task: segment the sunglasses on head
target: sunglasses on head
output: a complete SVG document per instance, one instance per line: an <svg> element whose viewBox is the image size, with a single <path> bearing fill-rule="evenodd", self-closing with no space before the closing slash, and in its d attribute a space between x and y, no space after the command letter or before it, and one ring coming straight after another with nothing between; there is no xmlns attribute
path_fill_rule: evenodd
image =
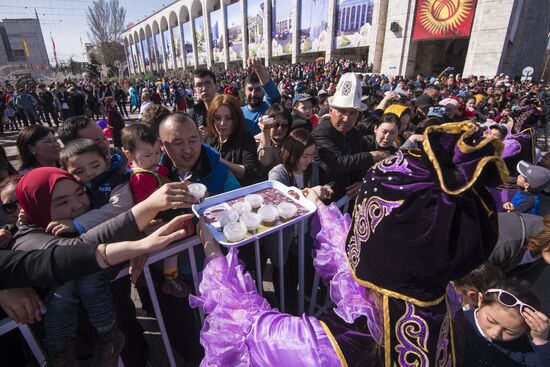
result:
<svg viewBox="0 0 550 367"><path fill-rule="evenodd" d="M18 203L17 201L14 201L10 202L4 203L0 205L3 211L9 214L13 214L14 212L18 210Z"/></svg>
<svg viewBox="0 0 550 367"><path fill-rule="evenodd" d="M500 289L489 289L484 293L487 294L497 293L497 300L503 305L510 308L517 306L519 306L520 315L525 319L524 311L527 309L533 312L537 312L535 308L521 301L514 295L504 290Z"/></svg>

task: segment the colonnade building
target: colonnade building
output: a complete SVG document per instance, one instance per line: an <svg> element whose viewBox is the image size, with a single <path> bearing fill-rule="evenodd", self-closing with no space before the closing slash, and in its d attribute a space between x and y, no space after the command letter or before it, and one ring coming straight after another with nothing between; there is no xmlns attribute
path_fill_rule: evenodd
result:
<svg viewBox="0 0 550 367"><path fill-rule="evenodd" d="M367 60L373 65L373 71L390 75L412 76L419 73L426 75L440 72L448 66L455 67L456 73L491 76L501 73L519 77L528 66L534 70L530 77L540 78L544 67L544 53L547 47L550 28L550 1L532 0L178 0L125 30L123 37L130 74L161 73L173 69L190 69L198 67L229 67L244 63L248 56L255 55L264 59L266 64L295 62L317 59L359 58Z"/></svg>

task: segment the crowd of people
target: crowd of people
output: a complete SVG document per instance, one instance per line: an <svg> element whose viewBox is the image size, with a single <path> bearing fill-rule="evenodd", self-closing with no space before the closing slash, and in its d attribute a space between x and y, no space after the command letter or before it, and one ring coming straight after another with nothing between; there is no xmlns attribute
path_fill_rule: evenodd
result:
<svg viewBox="0 0 550 367"><path fill-rule="evenodd" d="M251 57L245 69L217 70L198 68L182 79L126 80L105 84L91 80L0 88L0 120L4 129L17 130L18 167L13 166L2 147L0 154L0 217L1 309L17 322L31 324L41 339L52 366L74 366L79 359L89 359L94 366L116 366L120 355L125 366L145 366L149 353L130 293L133 281L145 311L153 314L150 298L140 271L148 254L182 238L199 234L205 251L193 250L202 273L200 290L193 287L188 254L171 256L154 267L155 285L171 344L189 365L252 366L304 365L309 366L429 366L440 362L442 366L550 366L548 269L550 261L550 218L541 206L550 188L550 156L535 144L550 118L550 88L542 81L522 81L502 74L491 78L455 75L450 67L438 75L409 78L371 73L366 62L338 60L265 67L260 59ZM319 207L306 236L305 292L310 294L315 271L325 280L320 293L328 292L335 306L320 318L293 316L297 311L298 266L297 235L292 226L283 231L283 259L279 258L277 234L260 239L263 267L269 259L275 275L284 265L287 315L277 311L279 296L269 304L254 288L254 255L252 246L222 251L205 225L191 215L190 206L198 201L186 188L191 183L204 183L209 195L216 195L271 179L299 189ZM27 353L18 338L11 334L1 337L0 349L9 366L24 365ZM349 198L351 219L333 204ZM113 279L129 260L131 276ZM197 307L208 316L201 331ZM277 297L283 285L273 276Z"/></svg>

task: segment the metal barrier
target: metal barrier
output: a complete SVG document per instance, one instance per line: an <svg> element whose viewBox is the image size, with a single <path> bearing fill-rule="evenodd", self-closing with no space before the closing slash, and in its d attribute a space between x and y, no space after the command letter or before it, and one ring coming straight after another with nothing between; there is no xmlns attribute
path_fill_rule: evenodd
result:
<svg viewBox="0 0 550 367"><path fill-rule="evenodd" d="M180 242L171 245L166 248L150 254L143 268L147 286L169 363L171 367L177 366L162 314L152 276L150 266L155 263L171 256L188 251L193 281L196 292L199 288L198 273L195 255L193 250L194 246L201 246L202 252L202 244L199 237L195 235ZM305 246L305 222L310 219L307 217L294 225L298 238L298 264L299 278L298 311L301 315L304 311L304 304L305 296L304 292ZM47 362L45 355L30 329L27 325L19 325L9 318L0 321L0 336L14 329L19 328L40 366L45 366ZM284 271L284 254L283 231L286 227L278 231L278 245L280 293L279 298L281 311L285 312ZM261 264L261 250L259 240L254 241L256 269L256 281L259 294L263 296L263 282ZM312 295L308 299L310 303L309 314L314 314L316 307L317 290L320 279L316 272L314 280ZM349 204L349 200L346 196L337 203L338 207L345 213ZM317 305L319 309L318 313L331 307L330 300L328 294L323 306ZM128 275L128 267L120 271L115 279ZM200 320L204 323L204 314L199 310ZM123 362L119 361L119 367Z"/></svg>

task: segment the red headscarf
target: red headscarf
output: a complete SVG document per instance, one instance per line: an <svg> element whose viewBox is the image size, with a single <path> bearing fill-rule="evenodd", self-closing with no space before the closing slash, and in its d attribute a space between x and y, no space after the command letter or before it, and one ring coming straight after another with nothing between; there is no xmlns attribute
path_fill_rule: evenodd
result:
<svg viewBox="0 0 550 367"><path fill-rule="evenodd" d="M17 185L16 190L19 205L25 212L30 224L38 225L45 229L51 220L51 196L54 187L57 182L62 179L68 179L76 182L72 175L62 169L51 167L41 167L32 170L23 176Z"/></svg>

